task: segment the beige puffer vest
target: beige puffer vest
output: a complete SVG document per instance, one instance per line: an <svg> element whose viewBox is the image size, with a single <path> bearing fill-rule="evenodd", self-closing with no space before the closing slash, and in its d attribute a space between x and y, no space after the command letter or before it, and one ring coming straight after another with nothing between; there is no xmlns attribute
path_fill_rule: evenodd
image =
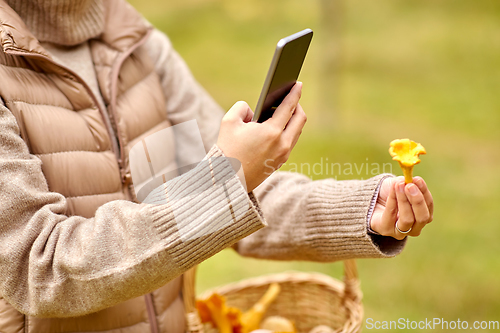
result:
<svg viewBox="0 0 500 333"><path fill-rule="evenodd" d="M91 41L90 45L101 93L108 110L100 110L97 102L88 86L74 73L56 64L28 30L20 18L4 1L0 0L0 97L17 119L21 134L31 152L43 160L42 168L50 190L64 195L67 199L67 215L78 215L91 218L99 206L112 200L122 199L133 200L128 160L128 153L131 147L149 134L170 126L165 110L165 98L152 62L142 45L148 37L150 29L136 11L122 0L105 0L107 14L105 29L100 38ZM83 317L62 319L45 319L29 317L20 313L0 297L0 333L118 332L122 333L163 332L175 333L184 331L183 302L181 296L181 276L153 293ZM110 133L103 119L102 112L109 112L114 133ZM119 152L113 151L110 135L116 135L119 143Z"/></svg>

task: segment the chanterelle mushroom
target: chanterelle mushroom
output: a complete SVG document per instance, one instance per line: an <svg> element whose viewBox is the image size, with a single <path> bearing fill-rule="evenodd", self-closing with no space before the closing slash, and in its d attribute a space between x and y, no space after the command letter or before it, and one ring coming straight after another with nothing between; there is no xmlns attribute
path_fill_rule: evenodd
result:
<svg viewBox="0 0 500 333"><path fill-rule="evenodd" d="M413 180L413 166L420 163L419 155L426 154L425 148L419 143L417 143L408 139L395 139L390 144L389 152L393 159L399 162L399 164L403 171L405 179L405 183L411 183Z"/></svg>
<svg viewBox="0 0 500 333"><path fill-rule="evenodd" d="M196 306L202 323L210 323L215 327L219 329L219 333L248 333L258 329L261 321L267 309L279 294L281 288L277 283L273 283L259 301L255 304L247 311L243 313L237 308L226 305L226 298L216 293L212 294L207 300L196 300Z"/></svg>

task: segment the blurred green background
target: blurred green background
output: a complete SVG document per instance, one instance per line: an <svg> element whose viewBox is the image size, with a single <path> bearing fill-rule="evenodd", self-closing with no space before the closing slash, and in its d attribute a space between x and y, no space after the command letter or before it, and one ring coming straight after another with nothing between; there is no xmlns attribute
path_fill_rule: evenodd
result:
<svg viewBox="0 0 500 333"><path fill-rule="evenodd" d="M424 145L428 152L414 174L423 176L433 193L436 206L434 220L419 238L410 239L404 252L395 259L358 261L364 295L365 317L380 320L443 318L447 320L500 320L500 147L500 2L483 0L348 0L232 0L135 0L131 3L160 29L166 32L199 81L226 110L237 100L245 100L254 108L278 39L307 27L316 32L301 75L304 86L302 104L308 116L308 123L285 169L293 163L347 163L389 163L388 145L392 139L408 137ZM253 260L240 257L231 250L226 250L200 265L198 279L199 291L235 280L289 269L321 272L341 278L342 268L340 263L325 264ZM371 166L368 171L336 174L338 179L370 178ZM396 163L392 163L393 173L402 174ZM316 179L327 176L309 174Z"/></svg>

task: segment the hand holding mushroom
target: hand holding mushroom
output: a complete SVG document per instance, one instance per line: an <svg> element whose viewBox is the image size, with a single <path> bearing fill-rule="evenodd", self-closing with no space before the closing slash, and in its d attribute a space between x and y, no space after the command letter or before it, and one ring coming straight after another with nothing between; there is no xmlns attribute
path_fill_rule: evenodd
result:
<svg viewBox="0 0 500 333"><path fill-rule="evenodd" d="M404 239L407 235L414 236L419 236L424 226L432 221L434 208L432 196L424 180L420 177L412 177L413 165L420 163L418 155L426 153L423 146L407 139L391 141L391 147L390 152L393 159L398 161L404 173L404 177L394 177L384 179L380 187L376 205L371 218L370 225L372 230L384 236L389 236L400 240Z"/></svg>

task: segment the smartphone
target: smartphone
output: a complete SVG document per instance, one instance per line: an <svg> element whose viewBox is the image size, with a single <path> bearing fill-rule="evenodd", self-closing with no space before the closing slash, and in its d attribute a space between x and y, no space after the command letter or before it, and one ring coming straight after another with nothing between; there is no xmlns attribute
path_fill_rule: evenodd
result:
<svg viewBox="0 0 500 333"><path fill-rule="evenodd" d="M256 107L252 121L259 122L263 122L272 117L275 110L281 103L293 87L297 80L314 32L310 29L306 29L282 39L277 44L276 49L262 90Z"/></svg>

